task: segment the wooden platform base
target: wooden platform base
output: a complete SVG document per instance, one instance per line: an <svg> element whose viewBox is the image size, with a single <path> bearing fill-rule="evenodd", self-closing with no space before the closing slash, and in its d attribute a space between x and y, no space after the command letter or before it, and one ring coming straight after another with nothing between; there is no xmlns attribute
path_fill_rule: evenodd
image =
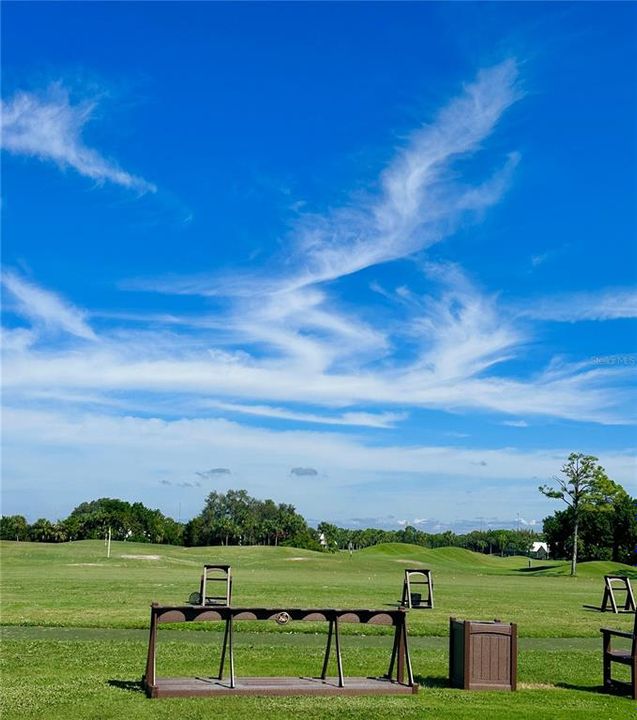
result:
<svg viewBox="0 0 637 720"><path fill-rule="evenodd" d="M231 688L227 680L220 681L216 678L194 677L180 678L157 678L154 686L146 686L147 695L152 698L175 697L214 697L248 695L260 696L346 695L370 695L413 694L418 691L418 685L409 686L393 682L385 678L347 677L344 687L339 687L337 678L326 679L302 677L246 677L236 680L236 688Z"/></svg>

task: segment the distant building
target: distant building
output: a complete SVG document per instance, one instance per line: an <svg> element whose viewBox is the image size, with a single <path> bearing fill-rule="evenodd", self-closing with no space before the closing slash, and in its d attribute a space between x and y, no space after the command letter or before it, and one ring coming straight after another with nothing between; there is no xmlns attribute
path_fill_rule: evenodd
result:
<svg viewBox="0 0 637 720"><path fill-rule="evenodd" d="M549 551L547 543L543 542L535 541L532 545L531 549L529 553L530 557L543 560L548 559L549 555Z"/></svg>

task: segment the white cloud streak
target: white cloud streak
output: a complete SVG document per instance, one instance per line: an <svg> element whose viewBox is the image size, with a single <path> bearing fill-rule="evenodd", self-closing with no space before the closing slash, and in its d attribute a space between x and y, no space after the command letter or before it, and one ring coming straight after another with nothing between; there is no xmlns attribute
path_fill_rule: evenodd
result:
<svg viewBox="0 0 637 720"><path fill-rule="evenodd" d="M429 277L443 284L445 290L439 299L428 298L424 307L413 323L412 332L419 335L424 348L416 367L429 370L437 382L447 382L477 376L489 367L511 358L525 338L522 332L514 328L511 321L497 304L495 296L485 296L476 289L457 266L428 264L427 271Z"/></svg>
<svg viewBox="0 0 637 720"><path fill-rule="evenodd" d="M452 162L476 153L485 139L491 134L503 114L521 95L516 83L517 67L512 59L484 71L440 112L433 122L418 129L382 175L380 196L361 206L345 208L322 219L310 216L302 224L298 249L303 269L291 282L297 286L335 279L375 265L410 255L437 242L453 231L465 212L482 210L497 201L508 184L509 174L519 159L515 153L510 155L502 170L480 185L467 188L451 179Z"/></svg>
<svg viewBox="0 0 637 720"><path fill-rule="evenodd" d="M97 340L96 335L86 321L86 313L63 300L57 295L28 282L9 271L1 272L0 279L2 285L18 303L18 310L27 317L37 326L44 327L50 330L61 331L88 340ZM25 338L24 331L13 330L13 338ZM34 340L34 334L30 333L29 341ZM20 347L24 349L26 345L21 342Z"/></svg>
<svg viewBox="0 0 637 720"><path fill-rule="evenodd" d="M455 266L427 266L430 279L444 287L441 296L421 298L411 293L409 325L399 329L415 345L415 359L410 362L377 354L390 345L390 340L362 324L317 312L312 303L301 305L292 325L293 305L274 311L267 305L247 320L239 314L227 317L221 341L235 346L230 351L220 348L216 331L189 333L116 329L99 335L99 343L68 348L17 342L6 348L3 366L5 393L26 397L52 390L76 397L125 393L132 411L136 395L144 394L140 407L147 411L149 395L155 397L157 409L168 399L175 408L190 395L200 408L222 402L234 411L272 417L286 413L289 419L318 421L323 415L270 406L273 402L357 409L333 417L333 423L369 425L378 422L380 416L364 412L365 405L400 413L416 407L452 411L483 410L519 416L538 415L609 424L627 422L633 416L628 380L635 368L554 361L548 368L528 378L495 374L495 366L520 355L528 340L493 297L482 294ZM22 294L24 313L38 325L43 319L82 338L94 339L80 312L59 304L55 295L19 283L15 285ZM265 341L268 352L250 353L249 348ZM308 328L321 329L322 334L310 335ZM263 319L262 332L254 317ZM393 423L392 415L379 422Z"/></svg>
<svg viewBox="0 0 637 720"><path fill-rule="evenodd" d="M235 413L307 423L330 425L355 426L378 428L393 428L399 422L408 418L406 413L385 412L381 413L357 412L349 412L334 416L300 412L284 408L259 405L250 405L213 401L202 403L203 407L208 407Z"/></svg>
<svg viewBox="0 0 637 720"><path fill-rule="evenodd" d="M52 161L62 168L70 167L80 174L99 183L110 182L140 193L156 192L155 185L125 171L112 161L107 159L96 150L87 146L82 136L85 126L92 118L96 105L96 101L86 101L76 104L72 104L68 90L58 83L53 85L44 93L19 92L1 104L1 139L3 149L13 154L34 157L43 161Z"/></svg>
<svg viewBox="0 0 637 720"><path fill-rule="evenodd" d="M637 318L637 290L633 288L609 288L592 292L582 292L566 294L545 298L540 298L531 302L519 312L520 316L537 320L563 322L602 321L631 318Z"/></svg>
<svg viewBox="0 0 637 720"><path fill-rule="evenodd" d="M409 256L430 246L451 234L468 214L482 211L497 202L509 185L511 174L519 159L518 153L509 153L499 170L482 182L467 187L456 180L455 162L473 157L494 130L505 111L523 95L517 82L518 72L516 60L510 59L479 72L475 81L466 85L461 93L442 108L433 121L417 130L381 175L379 193L324 215L306 214L301 217L292 235L292 246L286 256L286 265L294 269L286 274L226 278L204 276L130 281L129 287L170 293L210 295L247 296L283 293L343 277L373 266Z"/></svg>

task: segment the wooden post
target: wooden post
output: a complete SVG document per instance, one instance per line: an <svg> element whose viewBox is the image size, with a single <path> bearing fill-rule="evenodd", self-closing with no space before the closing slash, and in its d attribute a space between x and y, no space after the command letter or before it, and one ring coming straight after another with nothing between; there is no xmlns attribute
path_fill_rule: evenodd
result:
<svg viewBox="0 0 637 720"><path fill-rule="evenodd" d="M340 647L340 636L339 631L338 616L334 616L334 626L335 644L337 659L337 665L339 681L339 687L344 687L343 671L341 654Z"/></svg>
<svg viewBox="0 0 637 720"><path fill-rule="evenodd" d="M224 636L219 670L218 679L221 680L223 679L223 671L225 662L227 643L228 643L229 631L230 616L228 616L225 626Z"/></svg>
<svg viewBox="0 0 637 720"><path fill-rule="evenodd" d="M403 617L401 627L401 632L403 639L404 656L404 660L406 665L407 673L408 685L413 687L414 681L413 672L410 655L408 649L408 641L406 623L406 617Z"/></svg>
<svg viewBox="0 0 637 720"><path fill-rule="evenodd" d="M610 600L612 611L616 614L618 610L614 594L612 585L612 581L609 576L605 576L605 585L606 585L603 603L602 608L604 612L607 606L608 600Z"/></svg>
<svg viewBox="0 0 637 720"><path fill-rule="evenodd" d="M157 616L153 609L158 605L154 602L151 606L151 618L149 636L149 641L146 668L144 679L145 684L147 688L151 688L155 685L156 669L156 645L157 623Z"/></svg>
<svg viewBox="0 0 637 720"><path fill-rule="evenodd" d="M399 642L400 633L400 629L398 624L396 624L394 633L394 637L391 656L388 671L386 677L391 681L393 681L393 675L394 667L396 660Z"/></svg>
<svg viewBox="0 0 637 720"><path fill-rule="evenodd" d="M404 626L404 617L402 621L397 627L398 638L396 680L400 684L404 684L404 679L405 651L406 651L405 640L405 633L403 632Z"/></svg>
<svg viewBox="0 0 637 720"><path fill-rule="evenodd" d="M605 632L602 629L603 637L603 685L607 690L611 685L611 661L610 656L611 638L610 634Z"/></svg>
<svg viewBox="0 0 637 720"><path fill-rule="evenodd" d="M229 649L230 671L230 687L235 689L235 670L234 665L233 642L233 617L231 612L228 617L229 625Z"/></svg>
<svg viewBox="0 0 637 720"><path fill-rule="evenodd" d="M333 629L333 621L330 617L329 623L328 636L325 653L323 666L322 668L321 679L325 680L327 674L332 637Z"/></svg>

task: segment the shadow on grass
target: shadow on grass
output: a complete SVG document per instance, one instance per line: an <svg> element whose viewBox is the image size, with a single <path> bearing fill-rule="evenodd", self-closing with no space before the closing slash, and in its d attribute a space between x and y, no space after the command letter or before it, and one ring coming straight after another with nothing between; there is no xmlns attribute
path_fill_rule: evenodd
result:
<svg viewBox="0 0 637 720"><path fill-rule="evenodd" d="M137 681L127 680L116 680L112 679L107 681L107 684L112 687L116 687L116 688L130 692L145 693L141 679Z"/></svg>
<svg viewBox="0 0 637 720"><path fill-rule="evenodd" d="M594 611L598 613L599 613L603 612L601 607L599 606L589 604L585 604L581 606L583 607L582 608L588 611Z"/></svg>
<svg viewBox="0 0 637 720"><path fill-rule="evenodd" d="M610 690L601 685L597 686L585 685L581 685L563 682L556 682L555 686L563 689L580 691L599 694L615 694L615 690Z"/></svg>
<svg viewBox="0 0 637 720"><path fill-rule="evenodd" d="M451 686L448 679L446 677L436 676L430 676L414 675L414 682L419 685L423 687L432 688L450 688Z"/></svg>
<svg viewBox="0 0 637 720"><path fill-rule="evenodd" d="M518 568L514 569L514 572L521 573L531 573L542 572L560 567L559 565L554 565L540 565L528 567Z"/></svg>
<svg viewBox="0 0 637 720"><path fill-rule="evenodd" d="M587 604L582 605L583 609L590 611L594 611L598 613L607 613L612 616L614 615L629 614L634 614L634 610L623 608L625 607L619 607L616 613L612 611L612 609L605 610L601 608L603 607Z"/></svg>

